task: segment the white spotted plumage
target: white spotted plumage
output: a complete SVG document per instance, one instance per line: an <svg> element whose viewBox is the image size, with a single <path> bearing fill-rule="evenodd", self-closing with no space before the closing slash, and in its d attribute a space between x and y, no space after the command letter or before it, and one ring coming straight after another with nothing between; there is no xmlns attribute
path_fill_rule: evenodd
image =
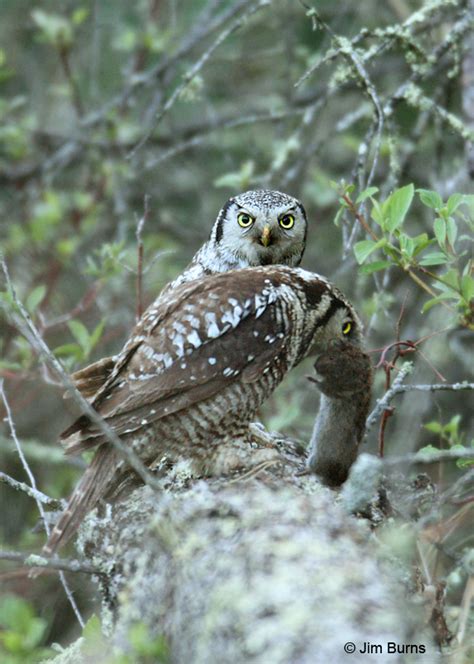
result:
<svg viewBox="0 0 474 664"><path fill-rule="evenodd" d="M150 384L177 369L181 375L175 381L176 388L183 389L187 382L199 385L199 379L192 368L194 353L200 352L213 342L219 344L226 334L239 330L240 324L251 315L264 318L268 306L276 301L277 295L268 278L256 301L251 291L242 300L238 291L235 296L225 297L223 293L209 292L206 303L196 307L183 300L179 318L173 320L173 328L166 331L166 339L163 333L163 324L173 316L174 299L172 294L183 285L197 282L205 276L253 266L280 264L298 266L305 248L307 224L305 209L297 199L280 192L263 190L246 192L230 199L222 208L212 229L209 239L196 254L187 269L165 288L143 315L131 336L119 354L99 361L72 375L77 386L99 410L106 408L110 414L115 406L120 423L117 429L122 435L132 435L141 427L150 431L150 422L158 418L158 409L150 407L152 400L138 412L121 416L116 401L122 399L124 408ZM65 530L61 532L61 524L55 531L45 551L50 552L71 535L80 517L104 492L100 487L92 488L85 477L72 498L67 514ZM101 446L88 472L96 483L107 485L111 468L120 463L113 452ZM166 419L169 424L163 424L163 436L170 438L172 432L179 432L179 439L192 428L189 422L170 415ZM72 451L90 446L84 442L83 432L77 431L63 436L65 445ZM205 362L205 367L222 376L226 367L220 366L221 356L218 349ZM245 397L258 404L257 394L248 394L248 390L259 392L251 381L252 388L238 388L234 396L237 402ZM238 213L243 210L255 219L251 228L244 231L238 224ZM280 215L289 213L294 216L294 228L284 230L279 223ZM195 415L188 415L196 425L202 416L204 405L196 404ZM171 397L162 412L167 414L173 411L179 397ZM229 367L232 373L223 377L230 380L241 374L239 370ZM247 361L251 366L258 355L246 352ZM261 337L257 329L251 336L256 343ZM264 366L265 380L274 375ZM215 396L216 405L222 404L223 396ZM280 324L283 318L281 312L276 312L276 319ZM239 414L245 418L245 411L240 403ZM99 443L99 437L93 436L93 444ZM206 422L215 421L208 414Z"/></svg>
<svg viewBox="0 0 474 664"><path fill-rule="evenodd" d="M179 286L156 306L156 325L151 329L144 329L142 320L134 332L135 345L127 344L128 350L119 369L112 373L90 402L113 429L129 444L145 463L150 464L161 455L183 455L191 458L203 473L215 472L214 460L218 450L237 440L250 441L249 424L261 404L272 392L290 369L312 351L322 347L331 339L342 335L342 320L353 320L353 334L356 341L360 332L359 321L350 304L324 279L308 272L283 266L270 266L240 270L213 276ZM100 498L108 495L126 471L124 464L107 444L102 433L84 415L63 433L62 439L67 451L72 453L98 446L97 453L72 497L68 509L53 532L44 551L50 554L71 536L83 516ZM209 334L209 314L220 334ZM178 328L184 346L175 343Z"/></svg>

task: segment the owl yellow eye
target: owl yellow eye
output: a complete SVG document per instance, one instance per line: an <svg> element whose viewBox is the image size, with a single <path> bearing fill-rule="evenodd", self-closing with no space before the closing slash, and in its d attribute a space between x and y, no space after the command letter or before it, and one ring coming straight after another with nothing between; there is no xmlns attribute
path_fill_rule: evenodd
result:
<svg viewBox="0 0 474 664"><path fill-rule="evenodd" d="M238 223L242 228L246 228L250 227L253 223L255 219L248 214L246 213L239 213L237 219Z"/></svg>
<svg viewBox="0 0 474 664"><path fill-rule="evenodd" d="M352 322L347 321L349 322L345 322L342 327L342 331L343 335L348 335L351 331L353 326L352 323Z"/></svg>
<svg viewBox="0 0 474 664"><path fill-rule="evenodd" d="M291 214L284 214L279 220L279 224L283 229L287 230L291 229L294 225L295 221L295 217Z"/></svg>

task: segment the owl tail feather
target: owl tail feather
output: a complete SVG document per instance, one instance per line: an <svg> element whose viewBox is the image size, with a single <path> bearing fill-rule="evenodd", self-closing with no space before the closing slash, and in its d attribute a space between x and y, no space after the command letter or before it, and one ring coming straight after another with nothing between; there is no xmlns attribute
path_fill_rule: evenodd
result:
<svg viewBox="0 0 474 664"><path fill-rule="evenodd" d="M61 515L42 550L43 555L50 556L67 543L77 530L86 514L93 508L101 497L106 493L117 467L117 460L115 451L108 445L102 445L98 450L91 463L85 472L70 498L66 508Z"/></svg>

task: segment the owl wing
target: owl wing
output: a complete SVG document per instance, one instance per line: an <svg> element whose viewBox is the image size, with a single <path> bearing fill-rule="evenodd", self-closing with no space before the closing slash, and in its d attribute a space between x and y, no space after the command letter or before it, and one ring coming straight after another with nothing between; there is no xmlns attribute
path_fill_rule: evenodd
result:
<svg viewBox="0 0 474 664"><path fill-rule="evenodd" d="M291 331L291 317L281 315L279 301L281 284L266 271L257 270L231 272L180 287L173 292L173 298L163 302L154 311L145 328L136 328L137 333L130 339L128 355L124 352L121 370L113 373L92 404L118 434L129 433L148 425L159 419L212 397L238 378L247 382L255 381L272 365L284 362L286 341ZM82 416L60 436L68 453L74 453L104 442L104 437L86 416ZM286 287L286 297L291 299L291 291Z"/></svg>

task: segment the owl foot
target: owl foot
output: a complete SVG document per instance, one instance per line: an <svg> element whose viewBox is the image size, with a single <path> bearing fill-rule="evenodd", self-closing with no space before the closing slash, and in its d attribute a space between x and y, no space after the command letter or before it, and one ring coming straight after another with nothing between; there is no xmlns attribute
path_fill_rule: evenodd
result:
<svg viewBox="0 0 474 664"><path fill-rule="evenodd" d="M214 452L210 463L206 469L208 475L217 476L232 475L236 473L246 472L259 472L262 468L262 466L271 465L282 462L283 458L276 447L269 434L256 440L252 433L251 438L233 440L230 444L221 444Z"/></svg>

